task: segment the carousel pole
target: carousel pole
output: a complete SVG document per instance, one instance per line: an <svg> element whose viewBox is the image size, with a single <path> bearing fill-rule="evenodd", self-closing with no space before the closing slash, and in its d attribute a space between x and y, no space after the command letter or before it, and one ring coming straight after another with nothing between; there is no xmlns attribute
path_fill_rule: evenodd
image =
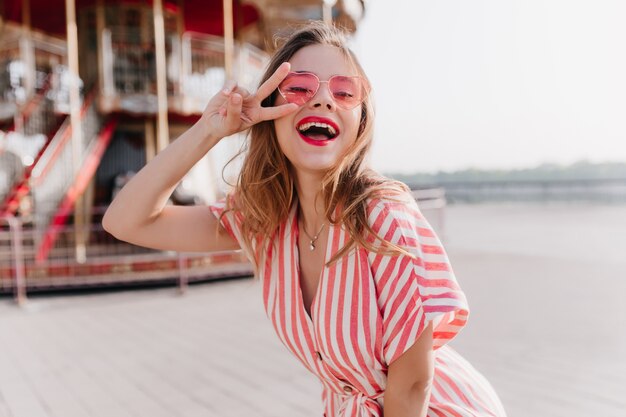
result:
<svg viewBox="0 0 626 417"><path fill-rule="evenodd" d="M105 29L105 17L104 0L96 0L96 32L97 42L98 72L98 81L99 91L102 92L105 90L104 76L104 61L103 54L104 56L103 45L103 33Z"/></svg>
<svg viewBox="0 0 626 417"><path fill-rule="evenodd" d="M30 1L24 0L22 4L21 14L22 20L22 29L25 35L20 37L19 46L20 60L25 64L24 93L24 97L16 97L16 103L19 108L27 103L29 97L34 89L35 64L33 57L34 52L32 47L31 30ZM18 110L14 115L14 121L15 131L25 135L24 126L24 119L22 110Z"/></svg>
<svg viewBox="0 0 626 417"><path fill-rule="evenodd" d="M183 94L184 74L182 68L182 63L183 59L182 54L182 46L183 35L185 31L184 14L184 4L183 0L177 0L177 10L178 12L176 21L177 27L177 39L179 51L177 58L179 64L178 69L178 81L177 94L180 99ZM178 105L180 106L184 103L180 102L179 101Z"/></svg>
<svg viewBox="0 0 626 417"><path fill-rule="evenodd" d="M322 10L322 14L324 23L328 26L332 26L333 24L332 9L336 2L336 0L323 0Z"/></svg>
<svg viewBox="0 0 626 417"><path fill-rule="evenodd" d="M154 27L155 33L156 69L157 83L157 100L158 104L157 127L157 151L161 151L168 145L169 141L168 110L168 106L166 84L166 63L165 40L165 35L163 11L163 7L162 0L153 0Z"/></svg>
<svg viewBox="0 0 626 417"><path fill-rule="evenodd" d="M68 53L68 59L70 79L70 114L72 149L73 178L76 179L79 172L82 153L82 129L80 115L79 71L78 46L75 0L65 0L66 16L66 26ZM77 263L84 263L86 259L85 235L84 230L85 226L83 196L81 196L75 200L74 209L75 241L75 254Z"/></svg>
<svg viewBox="0 0 626 417"><path fill-rule="evenodd" d="M232 0L223 0L223 10L224 30L225 64L225 75L226 79L232 79L234 75L234 38L233 15L233 5Z"/></svg>
<svg viewBox="0 0 626 417"><path fill-rule="evenodd" d="M25 34L20 40L21 46L22 59L26 67L25 88L26 91L25 100L34 92L35 84L35 66L34 53L32 41L32 34L31 15L30 0L22 0L22 22Z"/></svg>

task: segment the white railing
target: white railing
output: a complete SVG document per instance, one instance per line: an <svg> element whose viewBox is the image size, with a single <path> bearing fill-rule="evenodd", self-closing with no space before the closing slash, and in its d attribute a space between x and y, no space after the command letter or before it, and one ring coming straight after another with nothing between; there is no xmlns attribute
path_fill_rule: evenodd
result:
<svg viewBox="0 0 626 417"><path fill-rule="evenodd" d="M61 40L34 32L25 32L21 29L9 28L3 31L0 41L0 101L7 110L12 103L15 111L44 87L51 73L56 66L64 64L67 56L65 43Z"/></svg>
<svg viewBox="0 0 626 417"><path fill-rule="evenodd" d="M202 112L208 101L224 85L225 75L225 63L224 40L220 37L192 32L187 32L180 38L176 35L171 35L166 38L166 56L167 88L170 110L186 114ZM135 113L153 114L157 112L156 95L156 69L154 44L149 42L130 42L122 40L117 30L108 28L102 33L102 92L104 101L110 103L111 109L115 108ZM248 89L254 89L268 60L267 54L251 45L244 44L236 46L235 53L234 74L241 85Z"/></svg>
<svg viewBox="0 0 626 417"><path fill-rule="evenodd" d="M218 92L225 82L225 54L224 39L220 37L192 32L186 32L182 38L181 92L184 98L184 113L199 113L203 111L210 98ZM267 54L254 46L247 44L238 44L235 48L234 72L233 76L241 86L251 91L255 89L269 58Z"/></svg>
<svg viewBox="0 0 626 417"><path fill-rule="evenodd" d="M8 230L4 231L0 228L0 268L4 265L9 266L8 270L12 273L9 280L3 279L4 277L0 274L0 290L5 291L13 290L14 299L20 306L26 303L26 292L25 271L23 246L22 224L20 219L9 215L0 216L0 227L7 226Z"/></svg>
<svg viewBox="0 0 626 417"><path fill-rule="evenodd" d="M416 200L420 209L428 219L431 224L443 242L446 240L445 220L445 210L447 203L445 188L441 187L432 187L430 188L414 189L411 191L413 196Z"/></svg>
<svg viewBox="0 0 626 417"><path fill-rule="evenodd" d="M163 283L177 283L180 291L185 292L188 282L229 277L252 276L252 267L241 250L204 253L185 253L169 251L159 251L137 246L118 240L103 230L100 219L107 207L94 207L92 223L86 225L82 233L89 238L85 262L79 264L75 258L75 243L76 229L74 225L67 225L63 227L48 256L43 262L37 262L37 231L28 225L23 223L23 219L10 216L0 216L0 294L12 293L18 303L23 304L26 300L27 291L117 285Z"/></svg>
<svg viewBox="0 0 626 417"><path fill-rule="evenodd" d="M30 181L30 187L33 200L33 207L32 220L40 234L44 233L50 221L67 190L76 178L76 171L73 160L73 146L71 138L71 127L69 116L51 140L33 169ZM82 143L80 143L80 161L83 161L85 155L88 151L91 143L95 140L102 124L101 119L96 110L93 94L86 100L81 113Z"/></svg>

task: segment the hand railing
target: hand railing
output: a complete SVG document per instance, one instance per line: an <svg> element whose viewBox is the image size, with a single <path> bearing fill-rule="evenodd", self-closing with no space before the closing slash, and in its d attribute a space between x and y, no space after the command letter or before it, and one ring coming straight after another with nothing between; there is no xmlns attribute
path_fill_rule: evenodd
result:
<svg viewBox="0 0 626 417"><path fill-rule="evenodd" d="M15 130L28 136L38 134L49 135L54 128L58 126L58 117L55 113L53 100L48 96L53 82L54 74L48 74L42 86L37 93L22 110L19 117L21 126L14 126Z"/></svg>
<svg viewBox="0 0 626 417"><path fill-rule="evenodd" d="M8 205L13 204L16 188L26 181L30 168L37 160L42 150L59 124L59 118L54 112L54 103L47 97L51 83L50 74L46 79L42 88L22 109L14 119L19 122L9 127L9 131L16 131L6 135L3 140L5 145L0 150L0 173L4 180L0 185L0 213L7 209ZM35 137L34 135L44 135Z"/></svg>
<svg viewBox="0 0 626 417"><path fill-rule="evenodd" d="M59 204L63 198L67 190L74 181L77 173L73 157L73 148L70 118L68 117L46 148L33 169L30 181L31 192L33 199L33 214L32 219L41 236L45 232ZM96 109L96 105L93 92L87 98L81 110L81 126L80 161L81 163L89 146L96 136L101 126L101 121Z"/></svg>

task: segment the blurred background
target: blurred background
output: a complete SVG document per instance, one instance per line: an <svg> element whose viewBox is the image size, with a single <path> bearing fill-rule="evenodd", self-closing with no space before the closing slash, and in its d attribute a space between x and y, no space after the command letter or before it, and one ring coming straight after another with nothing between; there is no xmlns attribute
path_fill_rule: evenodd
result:
<svg viewBox="0 0 626 417"><path fill-rule="evenodd" d="M616 0L494 0L445 2L360 0L2 0L0 12L0 416L321 416L320 385L279 343L264 315L258 286L250 277L252 269L240 252L196 254L155 251L120 242L103 231L100 222L107 205L133 174L196 121L208 100L229 77L254 90L277 40L308 20L322 20L343 27L372 82L377 114L375 145L369 162L377 171L406 182L443 243L472 310L469 324L451 344L487 377L501 397L509 416L623 416L626 409L626 305L621 297L626 290L626 68L626 3ZM243 135L222 141L193 168L171 196L171 205L207 204L222 196L237 177L238 163L223 166L244 142Z"/></svg>

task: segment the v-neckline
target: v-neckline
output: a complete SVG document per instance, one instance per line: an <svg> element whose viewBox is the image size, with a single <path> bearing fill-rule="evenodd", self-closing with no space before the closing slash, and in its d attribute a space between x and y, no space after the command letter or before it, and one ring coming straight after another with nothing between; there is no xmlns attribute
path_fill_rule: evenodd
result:
<svg viewBox="0 0 626 417"><path fill-rule="evenodd" d="M301 308L309 323L313 324L314 309L317 303L321 289L322 281L325 274L328 253L331 249L329 245L333 226L332 224L328 224L328 235L324 251L323 262L315 291L309 307L309 311L307 311L302 290L301 277L302 279L300 264L299 235L299 222L298 213L299 203L297 200L294 206L294 212L292 220L294 227L294 235L293 244L294 258L296 262L296 268L295 285L298 290L299 302Z"/></svg>

